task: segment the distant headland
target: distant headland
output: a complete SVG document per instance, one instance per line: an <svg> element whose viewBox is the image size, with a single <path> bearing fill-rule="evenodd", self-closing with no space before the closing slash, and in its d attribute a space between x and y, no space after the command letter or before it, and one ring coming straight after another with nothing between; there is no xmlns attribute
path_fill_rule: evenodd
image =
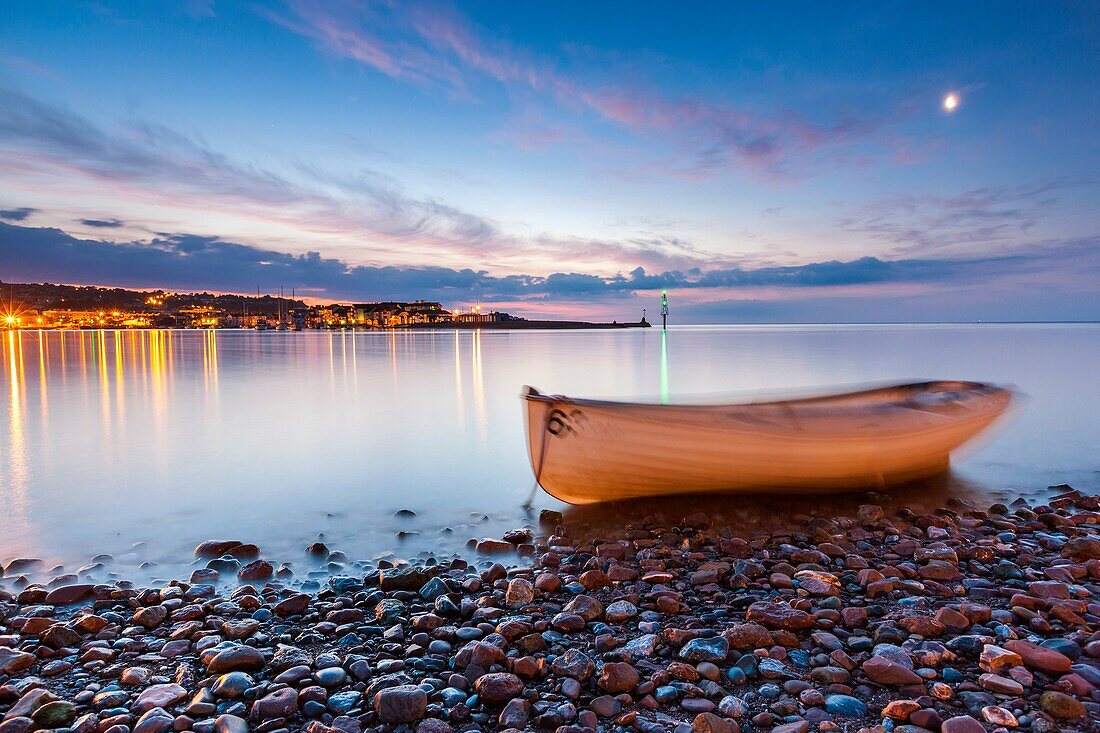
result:
<svg viewBox="0 0 1100 733"><path fill-rule="evenodd" d="M40 283L0 283L0 329L184 328L278 330L285 331L328 329L556 329L647 328L651 325L644 316L637 322L594 322L567 320L532 320L500 311L484 309L479 305L467 310L447 309L438 301L420 300L311 305L294 296L219 294L206 292L178 293L160 289L148 290Z"/></svg>

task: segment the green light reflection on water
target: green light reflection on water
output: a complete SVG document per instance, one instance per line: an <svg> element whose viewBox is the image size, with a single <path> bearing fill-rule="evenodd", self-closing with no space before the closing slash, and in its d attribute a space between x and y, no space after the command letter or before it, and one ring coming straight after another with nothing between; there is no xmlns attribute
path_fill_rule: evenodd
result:
<svg viewBox="0 0 1100 733"><path fill-rule="evenodd" d="M660 346L661 350L660 357L660 382L661 404L669 404L668 354L667 343L667 330L662 329Z"/></svg>

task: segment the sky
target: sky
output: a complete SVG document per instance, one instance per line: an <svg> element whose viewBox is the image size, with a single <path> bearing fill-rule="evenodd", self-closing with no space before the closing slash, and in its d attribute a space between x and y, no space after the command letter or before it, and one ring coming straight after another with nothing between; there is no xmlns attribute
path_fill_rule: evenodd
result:
<svg viewBox="0 0 1100 733"><path fill-rule="evenodd" d="M668 289L674 322L1100 320L1100 5L1091 2L829 3L470 2L251 0L164 0L160 2L8 0L0 28L0 279L236 292L287 290L318 302L428 298L459 308L478 302L522 315L635 320Z"/></svg>

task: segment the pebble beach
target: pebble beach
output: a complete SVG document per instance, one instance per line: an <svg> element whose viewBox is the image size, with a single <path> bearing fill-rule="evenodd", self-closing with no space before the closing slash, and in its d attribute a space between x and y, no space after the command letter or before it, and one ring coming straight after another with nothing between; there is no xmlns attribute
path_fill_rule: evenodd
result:
<svg viewBox="0 0 1100 733"><path fill-rule="evenodd" d="M596 530L555 511L543 510L537 523L471 544L469 556L404 563L385 560L358 564L356 574L330 575L316 592L305 592L245 541L212 539L195 548L197 567L190 576L148 588L125 583L27 583L28 557L7 563L0 598L0 733L63 730L79 733L234 733L518 730L731 733L832 731L978 733L985 731L1092 731L1100 721L1100 499L1064 487L1043 502L978 505L961 498L920 512L884 499L829 517L792 514L781 528L744 530L712 522L710 513L655 513ZM343 559L338 550L317 542L302 551L314 557Z"/></svg>

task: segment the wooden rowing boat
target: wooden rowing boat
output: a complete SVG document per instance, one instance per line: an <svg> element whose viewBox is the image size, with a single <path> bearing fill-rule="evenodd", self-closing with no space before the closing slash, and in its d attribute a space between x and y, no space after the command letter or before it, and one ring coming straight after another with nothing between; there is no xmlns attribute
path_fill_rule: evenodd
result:
<svg viewBox="0 0 1100 733"><path fill-rule="evenodd" d="M946 471L952 452L990 426L1014 402L1012 389L974 382L939 381L905 384L825 396L771 402L717 405L659 405L578 399L541 393L528 386L523 391L530 461L538 484L553 496L568 503L581 504L648 496L709 492L779 493L847 491L906 483Z"/></svg>

